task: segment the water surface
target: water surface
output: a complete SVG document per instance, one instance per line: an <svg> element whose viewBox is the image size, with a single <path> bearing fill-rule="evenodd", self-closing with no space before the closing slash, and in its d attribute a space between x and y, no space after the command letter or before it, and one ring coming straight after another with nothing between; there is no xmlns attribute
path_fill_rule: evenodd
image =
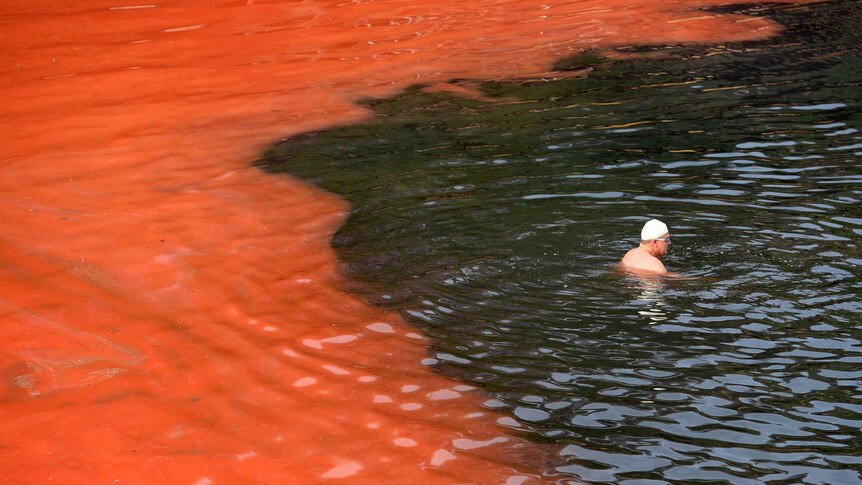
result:
<svg viewBox="0 0 862 485"><path fill-rule="evenodd" d="M619 47L616 51L636 58L610 63L600 51L570 58L557 67L594 69L587 78L483 83L455 80L460 96L417 87L390 100L369 102L377 117L367 123L292 138L269 150L260 162L268 170L289 172L346 198L352 205L350 216L333 241L346 273L370 301L397 310L434 342L424 364L477 385L493 396L484 406L509 413L531 428L530 439L562 446L565 462L548 468L591 482L861 483L862 331L861 321L862 147L860 104L862 4L854 1L803 7L753 7L745 12L773 17L788 26L785 35L765 42L694 46ZM642 279L617 273L613 265L636 242L641 224L652 216L670 224L673 244L665 265L689 279Z"/></svg>

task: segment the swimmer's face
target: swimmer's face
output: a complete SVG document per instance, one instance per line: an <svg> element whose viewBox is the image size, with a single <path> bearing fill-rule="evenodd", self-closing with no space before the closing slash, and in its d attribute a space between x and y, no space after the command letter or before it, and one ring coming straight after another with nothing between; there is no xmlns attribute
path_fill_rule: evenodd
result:
<svg viewBox="0 0 862 485"><path fill-rule="evenodd" d="M655 239L655 245L656 257L661 257L667 254L669 247L671 243L669 233L666 233L660 237Z"/></svg>

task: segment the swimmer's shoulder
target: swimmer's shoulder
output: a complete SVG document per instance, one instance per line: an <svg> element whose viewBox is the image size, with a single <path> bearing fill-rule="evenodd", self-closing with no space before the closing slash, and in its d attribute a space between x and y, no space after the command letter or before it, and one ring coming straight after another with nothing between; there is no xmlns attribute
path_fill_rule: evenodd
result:
<svg viewBox="0 0 862 485"><path fill-rule="evenodd" d="M620 263L621 268L627 271L640 272L646 272L654 274L663 274L667 273L667 269L659 259L647 254L637 248L635 248L626 253Z"/></svg>

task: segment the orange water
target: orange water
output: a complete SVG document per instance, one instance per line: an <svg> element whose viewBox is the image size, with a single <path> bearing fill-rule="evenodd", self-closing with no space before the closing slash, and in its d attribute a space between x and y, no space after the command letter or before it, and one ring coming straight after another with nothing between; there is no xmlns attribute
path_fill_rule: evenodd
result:
<svg viewBox="0 0 862 485"><path fill-rule="evenodd" d="M501 78L545 72L556 58L588 48L637 43L710 42L762 38L776 33L779 27L764 19L704 13L693 8L724 2L705 0L449 1L361 0L317 1L169 1L143 2L31 0L0 5L2 125L0 132L0 292L0 373L0 477L3 483L311 483L342 479L365 483L518 482L540 474L555 462L554 450L531 445L512 435L513 419L490 411L477 391L425 368L426 340L398 318L343 292L330 239L349 209L341 199L286 177L265 174L249 165L266 145L299 132L358 121L369 115L352 102L364 97L388 96L414 83L438 84L454 78Z"/></svg>

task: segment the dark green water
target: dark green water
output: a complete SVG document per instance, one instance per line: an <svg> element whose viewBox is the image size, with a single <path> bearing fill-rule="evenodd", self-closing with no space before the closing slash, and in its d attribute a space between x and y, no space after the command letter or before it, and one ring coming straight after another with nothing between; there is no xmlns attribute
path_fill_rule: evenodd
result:
<svg viewBox="0 0 862 485"><path fill-rule="evenodd" d="M862 148L862 1L847 1L800 7L756 8L789 26L786 35L768 42L710 46L633 47L628 51L665 53L664 59L603 63L594 54L560 64L599 64L589 78L549 82L489 83L480 88L499 102L483 102L413 89L393 99L369 103L379 115L366 124L304 135L272 147L259 162L267 170L287 172L347 198L354 210L334 242L346 272L370 301L396 309L434 340L426 364L482 387L492 398L486 403L529 424L531 439L562 445L567 462L555 469L586 481L624 483L862 483ZM669 224L674 241L665 265L691 279L642 280L614 272L614 264L637 242L640 226L653 216Z"/></svg>

